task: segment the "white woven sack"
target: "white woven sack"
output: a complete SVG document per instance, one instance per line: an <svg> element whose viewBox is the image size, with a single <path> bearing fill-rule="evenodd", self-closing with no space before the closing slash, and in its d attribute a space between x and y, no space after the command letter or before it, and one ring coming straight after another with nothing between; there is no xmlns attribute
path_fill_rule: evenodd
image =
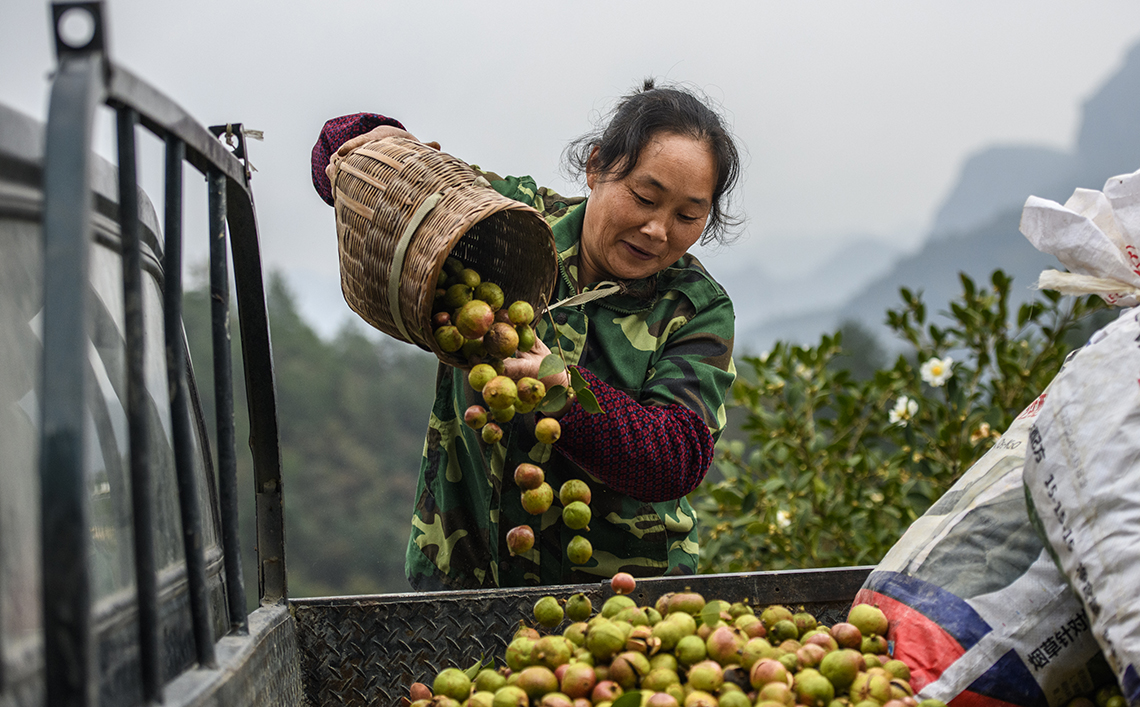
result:
<svg viewBox="0 0 1140 707"><path fill-rule="evenodd" d="M1140 664L1140 404L1140 308L1125 310L1118 319L1095 334L1088 345L1075 354L1054 380L1049 395L1029 432L1030 451L1025 465L1024 480L1030 513L1087 611L1093 630L1131 705L1140 705L1140 683L1136 666Z"/></svg>
<svg viewBox="0 0 1140 707"><path fill-rule="evenodd" d="M878 604L892 621L893 654L911 665L911 680L920 698L965 699L971 706L1047 705L1058 707L1093 689L1106 668L1079 602L1034 531L1026 509L1022 475L1030 428L1038 409L1050 395L1049 388L1014 421L995 446L976 462L924 515L913 523L870 575L855 602Z"/></svg>

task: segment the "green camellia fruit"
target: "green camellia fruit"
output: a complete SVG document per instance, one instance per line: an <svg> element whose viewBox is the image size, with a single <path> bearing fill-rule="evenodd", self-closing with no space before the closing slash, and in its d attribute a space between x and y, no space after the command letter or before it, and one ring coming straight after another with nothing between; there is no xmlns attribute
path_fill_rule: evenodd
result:
<svg viewBox="0 0 1140 707"><path fill-rule="evenodd" d="M466 339L462 345L460 352L463 357L473 366L483 362L487 355L481 338L477 339Z"/></svg>
<svg viewBox="0 0 1140 707"><path fill-rule="evenodd" d="M447 668L440 672L433 682L432 689L435 695L445 695L457 700L465 699L470 695L471 680L464 672L456 668Z"/></svg>
<svg viewBox="0 0 1140 707"><path fill-rule="evenodd" d="M793 621L785 619L776 622L769 630L769 637L771 642L776 643L791 639L797 639L799 634L798 629Z"/></svg>
<svg viewBox="0 0 1140 707"><path fill-rule="evenodd" d="M516 332L518 336L518 350L524 352L529 352L534 346L536 342L536 336L534 330L527 324L516 325Z"/></svg>
<svg viewBox="0 0 1140 707"><path fill-rule="evenodd" d="M503 375L499 375L488 381L481 391L485 400L490 408L499 409L512 406L517 399L517 387L513 379Z"/></svg>
<svg viewBox="0 0 1140 707"><path fill-rule="evenodd" d="M553 500L553 489L548 483L542 482L536 488L524 490L521 497L521 502L524 510L533 515L540 515L544 513L551 507Z"/></svg>
<svg viewBox="0 0 1140 707"><path fill-rule="evenodd" d="M469 288L474 289L482 282L481 277L478 272L470 268L465 268L454 276L455 282L464 284Z"/></svg>
<svg viewBox="0 0 1140 707"><path fill-rule="evenodd" d="M587 483L579 479L570 479L563 484L559 492L559 499L564 506L577 501L589 505L591 498L591 492Z"/></svg>
<svg viewBox="0 0 1140 707"><path fill-rule="evenodd" d="M766 628L770 631L777 622L786 620L792 622L794 614L786 607L775 605L764 608L761 614L761 618Z"/></svg>
<svg viewBox="0 0 1140 707"><path fill-rule="evenodd" d="M554 444L559 438L561 434L561 428L560 423L556 419L548 417L544 417L536 423L535 430L535 437L540 443L547 444Z"/></svg>
<svg viewBox="0 0 1140 707"><path fill-rule="evenodd" d="M495 692L492 707L526 707L529 703L529 698L526 692L522 688L515 685L507 685Z"/></svg>
<svg viewBox="0 0 1140 707"><path fill-rule="evenodd" d="M878 635L885 636L888 629L888 621L885 615L878 607L867 604L859 604L852 607L849 613L847 622L856 626L864 636Z"/></svg>
<svg viewBox="0 0 1140 707"><path fill-rule="evenodd" d="M865 636L860 649L864 653L870 653L880 655L887 655L889 648L887 640L884 636L876 635Z"/></svg>
<svg viewBox="0 0 1140 707"><path fill-rule="evenodd" d="M805 612L795 613L792 620L796 625L801 636L805 633L816 628L817 624L816 618L809 613Z"/></svg>
<svg viewBox="0 0 1140 707"><path fill-rule="evenodd" d="M565 612L568 618L575 622L579 622L584 621L589 618L592 612L592 604L589 598L583 593L578 593L573 595L566 601Z"/></svg>
<svg viewBox="0 0 1140 707"><path fill-rule="evenodd" d="M843 690L849 687L854 680L859 671L860 666L863 662L862 657L858 652L851 649L843 649L830 652L825 655L819 665L819 672L825 677L839 690Z"/></svg>
<svg viewBox="0 0 1140 707"><path fill-rule="evenodd" d="M674 654L680 663L687 666L696 664L707 658L707 650L705 641L698 636L694 635L689 635L681 638L677 643L674 650Z"/></svg>
<svg viewBox="0 0 1140 707"><path fill-rule="evenodd" d="M567 556L571 563L578 565L583 565L589 561L592 556L592 546L587 539L581 536L574 536L569 542L567 546Z"/></svg>
<svg viewBox="0 0 1140 707"><path fill-rule="evenodd" d="M910 681L910 670L906 663L900 660L892 659L883 664L883 668L894 677L907 681Z"/></svg>
<svg viewBox="0 0 1140 707"><path fill-rule="evenodd" d="M478 392L482 391L487 383L497 375L493 367L485 363L481 363L472 367L468 374L468 381L471 388Z"/></svg>
<svg viewBox="0 0 1140 707"><path fill-rule="evenodd" d="M448 277L455 276L466 267L459 258L452 256L447 258L446 257L443 267L443 271Z"/></svg>
<svg viewBox="0 0 1140 707"><path fill-rule="evenodd" d="M811 707L826 707L835 698L835 690L833 685L822 675L814 669L804 669L795 676L793 688L797 697L797 703Z"/></svg>
<svg viewBox="0 0 1140 707"><path fill-rule="evenodd" d="M532 377L523 377L518 380L517 385L517 392L519 400L530 405L536 405L542 400L546 393L544 384L540 381Z"/></svg>
<svg viewBox="0 0 1140 707"><path fill-rule="evenodd" d="M535 604L533 608L533 612L535 619L539 624L548 628L552 628L561 623L564 617L564 611L562 607L554 596L546 596L539 599Z"/></svg>
<svg viewBox="0 0 1140 707"><path fill-rule="evenodd" d="M493 693L502 687L506 685L506 676L496 670L489 668L484 668L477 673L474 683L476 691L483 691Z"/></svg>
<svg viewBox="0 0 1140 707"><path fill-rule="evenodd" d="M489 282L483 282L475 288L473 297L485 302L495 311L499 310L504 304L504 295L502 290L497 284Z"/></svg>
<svg viewBox="0 0 1140 707"><path fill-rule="evenodd" d="M567 527L575 530L586 529L591 519L591 510L586 504L579 501L575 501L563 508L562 516L563 520Z"/></svg>
<svg viewBox="0 0 1140 707"><path fill-rule="evenodd" d="M454 284L447 289L443 299L445 305L453 310L457 310L472 300L472 289L464 284Z"/></svg>
<svg viewBox="0 0 1140 707"><path fill-rule="evenodd" d="M528 324L534 319L534 310L530 303L521 300L512 303L508 309L509 322L515 325Z"/></svg>
<svg viewBox="0 0 1140 707"><path fill-rule="evenodd" d="M447 353L454 353L460 350L464 343L465 339L456 327L452 325L448 325L437 328L432 334L441 350Z"/></svg>
<svg viewBox="0 0 1140 707"><path fill-rule="evenodd" d="M515 415L516 411L515 406L510 406L505 408L493 409L491 411L492 416L496 422L503 423L507 423L511 421Z"/></svg>
<svg viewBox="0 0 1140 707"><path fill-rule="evenodd" d="M626 609L633 608L637 608L636 603L632 598L622 595L615 595L607 599L603 604L601 613L603 617L608 618L616 617L618 613Z"/></svg>
<svg viewBox="0 0 1140 707"><path fill-rule="evenodd" d="M585 646L596 659L606 662L624 648L626 640L624 630L609 620L599 622L590 628L586 635Z"/></svg>

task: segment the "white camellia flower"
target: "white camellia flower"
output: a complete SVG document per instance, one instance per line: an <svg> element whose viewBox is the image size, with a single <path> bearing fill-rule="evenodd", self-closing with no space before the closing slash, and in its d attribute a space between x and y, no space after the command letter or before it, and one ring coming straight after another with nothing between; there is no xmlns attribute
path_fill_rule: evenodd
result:
<svg viewBox="0 0 1140 707"><path fill-rule="evenodd" d="M790 513L786 510L779 510L776 514L776 523L779 528L785 528L791 525Z"/></svg>
<svg viewBox="0 0 1140 707"><path fill-rule="evenodd" d="M889 414L889 420L891 424L896 424L900 426L906 426L909 421L918 412L918 405L916 401L911 399L906 396L901 396Z"/></svg>
<svg viewBox="0 0 1140 707"><path fill-rule="evenodd" d="M920 369L920 373L922 380L933 387L941 387L953 374L952 367L953 359L948 356L943 359L932 357L923 364Z"/></svg>

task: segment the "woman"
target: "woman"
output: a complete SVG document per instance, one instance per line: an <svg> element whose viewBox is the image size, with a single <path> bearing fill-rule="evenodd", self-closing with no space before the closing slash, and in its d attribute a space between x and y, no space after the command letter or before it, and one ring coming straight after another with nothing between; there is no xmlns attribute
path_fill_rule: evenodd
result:
<svg viewBox="0 0 1140 707"><path fill-rule="evenodd" d="M622 98L605 128L579 139L567 150L570 166L586 177L589 198L565 198L536 186L531 178L503 178L485 172L494 189L543 212L554 233L560 268L554 302L590 289L603 281L617 281L622 291L581 305L556 309L535 326L540 341L531 352L506 361L508 376L537 375L538 363L552 349L560 351L590 384L605 413L590 415L572 400L559 414L563 434L551 450L534 439L535 415L518 415L504 426L504 439L489 446L461 420L466 407L483 401L466 383L466 372L441 365L421 470L406 568L410 583L418 590L453 589L598 581L623 570L637 576L694 574L698 555L695 513L683 497L699 484L711 463L714 443L725 423L724 399L734 377L732 354L734 315L729 297L687 250L700 239L720 239L734 222L724 209L739 174L739 153L721 118L687 90L655 87L648 80L642 90ZM556 492L568 478L586 479L592 490L589 531L573 531L561 524L559 502L540 518L523 511L512 471L521 462L539 463ZM398 121L372 113L329 120L313 152L313 179L318 192L332 205L330 156L334 150L343 154L370 140L396 135L414 139ZM506 531L525 522L535 530L535 550L511 557L505 542ZM593 545L593 557L584 565L572 565L565 552L568 541L582 533ZM569 383L565 371L544 381L549 385Z"/></svg>

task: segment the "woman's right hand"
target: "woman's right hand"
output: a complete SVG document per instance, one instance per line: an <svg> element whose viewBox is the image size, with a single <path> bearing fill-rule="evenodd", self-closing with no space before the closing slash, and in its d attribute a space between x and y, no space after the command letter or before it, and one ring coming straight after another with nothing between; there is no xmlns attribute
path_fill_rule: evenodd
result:
<svg viewBox="0 0 1140 707"><path fill-rule="evenodd" d="M370 142L391 137L399 137L420 142L414 135L402 129L387 125L381 125L363 134L353 137L341 145L330 159L330 162L325 171L331 183L335 183L336 165L338 158L342 157L359 147ZM422 143L439 151L440 147L438 142L433 142Z"/></svg>

